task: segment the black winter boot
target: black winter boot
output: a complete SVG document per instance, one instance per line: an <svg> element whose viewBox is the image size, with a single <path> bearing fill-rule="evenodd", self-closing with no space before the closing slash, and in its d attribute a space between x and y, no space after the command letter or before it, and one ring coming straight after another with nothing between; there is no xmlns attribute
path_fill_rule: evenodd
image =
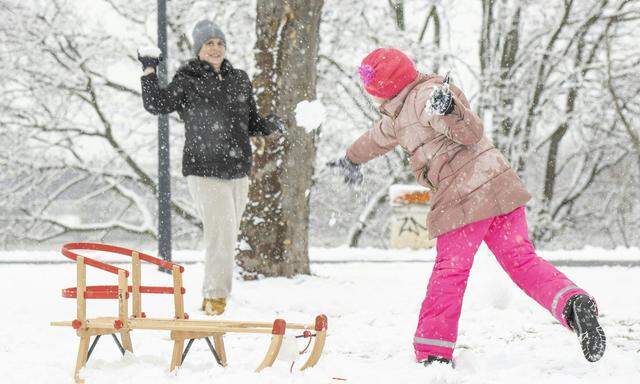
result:
<svg viewBox="0 0 640 384"><path fill-rule="evenodd" d="M597 319L597 310L595 300L584 294L580 294L570 297L565 306L563 314L568 323L571 328L578 336L584 356L588 361L593 362L597 361L603 356L606 346L606 338L604 332Z"/></svg>
<svg viewBox="0 0 640 384"><path fill-rule="evenodd" d="M427 359L422 360L419 362L425 366L429 366L433 364L434 363L448 364L452 365L453 368L454 366L452 360L436 356L428 356Z"/></svg>

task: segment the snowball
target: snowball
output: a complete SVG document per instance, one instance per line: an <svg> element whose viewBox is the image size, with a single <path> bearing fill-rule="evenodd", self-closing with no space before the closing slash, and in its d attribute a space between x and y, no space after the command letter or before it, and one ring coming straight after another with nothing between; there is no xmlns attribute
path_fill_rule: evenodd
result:
<svg viewBox="0 0 640 384"><path fill-rule="evenodd" d="M297 126L298 125L306 129L304 130L309 133L320 126L324 121L326 113L326 109L319 99L310 102L307 100L303 100L297 104L295 109Z"/></svg>
<svg viewBox="0 0 640 384"><path fill-rule="evenodd" d="M157 58L161 56L161 51L158 47L154 46L149 46L147 47L143 47L139 48L138 53L141 57L153 57Z"/></svg>
<svg viewBox="0 0 640 384"><path fill-rule="evenodd" d="M298 358L299 354L298 346L295 337L288 335L284 335L282 345L276 359L283 361L292 362Z"/></svg>

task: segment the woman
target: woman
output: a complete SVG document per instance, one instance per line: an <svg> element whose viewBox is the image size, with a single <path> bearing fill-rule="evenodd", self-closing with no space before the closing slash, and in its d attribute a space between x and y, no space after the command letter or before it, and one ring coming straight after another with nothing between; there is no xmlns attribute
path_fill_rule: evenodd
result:
<svg viewBox="0 0 640 384"><path fill-rule="evenodd" d="M234 68L226 58L226 39L224 33L210 20L202 20L196 24L192 33L194 58L185 63L177 72L169 85L164 89L159 86L155 68L159 62L159 57L139 55L144 71L141 81L144 108L152 114L168 114L176 110L185 124L185 140L182 163L182 171L187 180L188 188L201 216L206 247L205 272L202 291L203 295L202 309L209 315L223 314L231 290L235 248L240 221L247 202L252 153L249 136L266 135L282 130L283 123L273 115L265 119L258 114L250 80L246 72Z"/></svg>

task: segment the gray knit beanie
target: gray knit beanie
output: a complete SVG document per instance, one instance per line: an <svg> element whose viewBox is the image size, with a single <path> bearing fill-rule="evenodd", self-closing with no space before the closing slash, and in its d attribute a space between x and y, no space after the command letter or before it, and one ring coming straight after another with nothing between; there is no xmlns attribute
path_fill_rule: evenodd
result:
<svg viewBox="0 0 640 384"><path fill-rule="evenodd" d="M213 38L217 38L221 39L226 46L226 39L224 34L220 28L213 22L209 20L205 19L198 22L195 26L192 33L193 44L193 48L195 56L199 56L198 55L203 45L209 40Z"/></svg>

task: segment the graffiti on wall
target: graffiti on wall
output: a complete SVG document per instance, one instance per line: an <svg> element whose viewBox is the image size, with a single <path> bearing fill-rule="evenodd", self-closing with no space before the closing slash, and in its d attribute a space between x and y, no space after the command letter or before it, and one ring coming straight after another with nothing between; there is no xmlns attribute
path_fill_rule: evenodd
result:
<svg viewBox="0 0 640 384"><path fill-rule="evenodd" d="M406 234L418 236L424 235L427 230L426 226L417 221L414 216L407 216L403 217L396 218L400 223L400 228L397 235L401 236Z"/></svg>

